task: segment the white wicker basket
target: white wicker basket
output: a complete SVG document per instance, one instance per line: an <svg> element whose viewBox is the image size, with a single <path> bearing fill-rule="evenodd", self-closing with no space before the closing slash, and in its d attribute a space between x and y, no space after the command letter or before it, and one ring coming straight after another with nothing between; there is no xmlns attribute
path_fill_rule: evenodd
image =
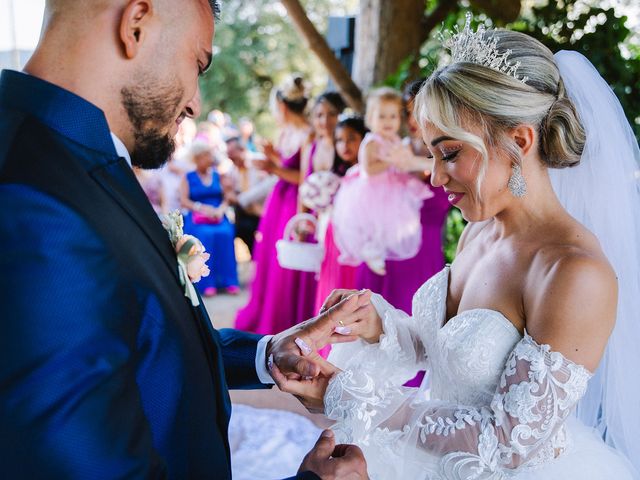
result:
<svg viewBox="0 0 640 480"><path fill-rule="evenodd" d="M317 230L317 220L313 215L307 214L298 214L290 219L285 228L283 239L276 242L277 256L279 264L283 268L318 273L325 255L325 250L323 244L296 241L292 239L292 234L297 223L304 221L310 221Z"/></svg>

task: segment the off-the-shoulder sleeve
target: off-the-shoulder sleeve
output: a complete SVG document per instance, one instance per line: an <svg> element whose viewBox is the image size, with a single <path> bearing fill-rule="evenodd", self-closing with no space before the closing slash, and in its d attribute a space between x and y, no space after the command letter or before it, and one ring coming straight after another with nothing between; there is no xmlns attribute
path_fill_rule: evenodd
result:
<svg viewBox="0 0 640 480"><path fill-rule="evenodd" d="M328 360L338 367L344 369L351 365L358 365L358 370L362 372L366 371L394 385L401 385L415 376L418 371L427 369L428 361L426 351L418 332L418 326L415 318L392 306L380 295L374 294L370 299L382 320L384 333L382 334L378 343L370 344L362 340L334 345Z"/></svg>
<svg viewBox="0 0 640 480"><path fill-rule="evenodd" d="M501 478L500 472L509 473L532 466L553 458L562 450L565 420L585 392L591 374L583 367L571 361L558 352L553 352L548 345L539 345L526 332L509 357L492 401L485 406L467 406L427 400L418 397L415 391L395 386L369 369L362 370L353 362L331 381L325 396L326 415L338 422L334 427L339 442L355 443L386 452L386 462L392 461L394 455L419 465L421 471L438 473L436 478L467 479ZM366 458L372 465L379 464L380 458Z"/></svg>

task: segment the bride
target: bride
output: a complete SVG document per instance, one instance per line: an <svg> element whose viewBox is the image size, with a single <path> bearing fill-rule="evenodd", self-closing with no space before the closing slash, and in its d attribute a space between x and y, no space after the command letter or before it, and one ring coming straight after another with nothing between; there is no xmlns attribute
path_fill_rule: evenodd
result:
<svg viewBox="0 0 640 480"><path fill-rule="evenodd" d="M637 366L639 336L633 322L638 310L638 212L638 147L615 97L587 59L574 52L553 53L531 36L504 30L472 32L468 25L447 40L453 62L432 74L415 100L415 114L434 162L431 184L444 187L469 223L460 240L455 262L430 279L414 296L412 317L394 308L378 295L350 315L323 315L298 331L300 348L321 363L323 374L311 380L285 379L274 366L271 373L281 388L303 397L307 407L320 407L335 423L336 440L356 444L364 450L371 479L637 479L634 468L618 451L639 462L638 382L634 374L621 375ZM343 303L364 295L336 290L325 304L327 309L346 297ZM429 371L420 390L401 387L420 370ZM313 350L337 341L326 364ZM578 417L600 431L598 436L573 414L578 404ZM617 450L604 445L603 435Z"/></svg>

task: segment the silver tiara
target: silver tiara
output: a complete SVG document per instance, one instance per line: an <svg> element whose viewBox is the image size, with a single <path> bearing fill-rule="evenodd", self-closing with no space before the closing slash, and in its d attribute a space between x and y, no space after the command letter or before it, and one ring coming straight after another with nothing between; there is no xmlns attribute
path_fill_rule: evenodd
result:
<svg viewBox="0 0 640 480"><path fill-rule="evenodd" d="M519 61L511 62L509 60L512 50L509 49L501 53L497 47L498 39L494 36L489 34L484 24L480 24L475 32L471 28L471 22L472 16L470 12L467 12L465 26L461 31L457 25L454 32L448 32L448 35L441 35L441 39L445 48L449 49L451 53L453 63L462 62L467 62L481 65L511 76L525 84L529 78L525 76L523 77L518 76L517 71L521 64Z"/></svg>

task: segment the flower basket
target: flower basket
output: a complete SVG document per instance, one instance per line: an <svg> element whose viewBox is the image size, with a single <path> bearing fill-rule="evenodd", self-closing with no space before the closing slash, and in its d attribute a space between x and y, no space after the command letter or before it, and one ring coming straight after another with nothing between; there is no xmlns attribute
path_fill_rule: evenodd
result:
<svg viewBox="0 0 640 480"><path fill-rule="evenodd" d="M277 256L279 264L283 268L318 273L320 269L325 253L323 244L304 242L295 240L292 235L297 224L304 221L310 221L317 229L317 220L313 215L307 214L298 214L290 219L285 228L283 239L276 242Z"/></svg>

